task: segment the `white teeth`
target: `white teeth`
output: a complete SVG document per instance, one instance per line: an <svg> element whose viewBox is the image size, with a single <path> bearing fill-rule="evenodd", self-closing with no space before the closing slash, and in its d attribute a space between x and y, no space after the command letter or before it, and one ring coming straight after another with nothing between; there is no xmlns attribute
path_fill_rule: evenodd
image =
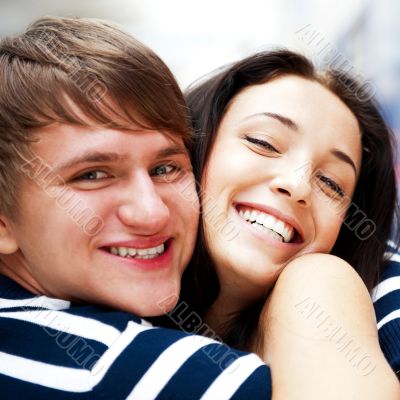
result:
<svg viewBox="0 0 400 400"><path fill-rule="evenodd" d="M270 215L266 215L266 217L264 221L264 226L272 228L275 224L276 219L272 216Z"/></svg>
<svg viewBox="0 0 400 400"><path fill-rule="evenodd" d="M128 253L128 249L124 247L120 247L119 249L118 247L118 252L120 256L125 257Z"/></svg>
<svg viewBox="0 0 400 400"><path fill-rule="evenodd" d="M265 214L261 213L258 213L258 215L256 215L256 219L255 220L258 224L263 225L265 218Z"/></svg>
<svg viewBox="0 0 400 400"><path fill-rule="evenodd" d="M144 249L139 249L123 247L110 247L110 252L114 255L118 255L122 257L130 258L145 259L155 258L163 253L165 248L164 244L155 247Z"/></svg>
<svg viewBox="0 0 400 400"><path fill-rule="evenodd" d="M245 211L241 210L239 212L243 219L250 222L254 226L263 231L269 233L278 240L286 243L290 242L293 238L294 234L294 230L291 226L269 214L262 212L254 210L250 210L246 209Z"/></svg>
<svg viewBox="0 0 400 400"><path fill-rule="evenodd" d="M291 230L287 227L285 225L283 232L283 237L285 238L289 237L290 239L291 235Z"/></svg>
<svg viewBox="0 0 400 400"><path fill-rule="evenodd" d="M282 236L275 232L271 230L270 229L268 233L270 233L275 239L279 241L284 242L284 240Z"/></svg>
<svg viewBox="0 0 400 400"><path fill-rule="evenodd" d="M263 232L267 233L273 237L277 240L281 242L284 242L283 237L274 231L270 229L263 226L264 225L255 224L255 228L260 231Z"/></svg>
<svg viewBox="0 0 400 400"><path fill-rule="evenodd" d="M130 248L128 250L128 254L133 257L134 256L135 256L137 252L136 249Z"/></svg>
<svg viewBox="0 0 400 400"><path fill-rule="evenodd" d="M274 226L273 229L275 232L279 233L283 236L285 225L282 221L277 221Z"/></svg>

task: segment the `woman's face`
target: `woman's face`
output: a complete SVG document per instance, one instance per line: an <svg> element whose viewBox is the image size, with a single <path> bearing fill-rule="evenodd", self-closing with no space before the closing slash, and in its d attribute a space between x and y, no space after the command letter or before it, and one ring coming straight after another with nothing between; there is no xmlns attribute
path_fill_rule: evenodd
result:
<svg viewBox="0 0 400 400"><path fill-rule="evenodd" d="M216 266L222 289L235 291L256 298L272 285L283 267L294 257L309 252L330 252L338 236L346 208L349 204L354 191L361 164L361 140L359 128L356 118L343 102L331 92L316 82L290 75L277 78L265 84L247 87L234 98L223 118L202 178L203 198L203 216L206 242L211 256Z"/></svg>

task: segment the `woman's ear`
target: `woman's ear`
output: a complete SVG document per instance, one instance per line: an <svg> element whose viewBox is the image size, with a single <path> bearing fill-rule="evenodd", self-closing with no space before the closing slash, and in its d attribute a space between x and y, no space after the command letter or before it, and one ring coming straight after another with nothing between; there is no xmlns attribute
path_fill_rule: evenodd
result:
<svg viewBox="0 0 400 400"><path fill-rule="evenodd" d="M8 218L1 214L0 215L0 254L7 254L7 255L15 253L18 249L17 241L13 232L11 228L11 225Z"/></svg>

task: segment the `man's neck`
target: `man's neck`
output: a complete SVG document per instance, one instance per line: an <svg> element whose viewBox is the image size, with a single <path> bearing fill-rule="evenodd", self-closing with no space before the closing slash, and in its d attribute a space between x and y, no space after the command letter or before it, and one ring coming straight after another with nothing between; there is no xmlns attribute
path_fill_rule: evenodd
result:
<svg viewBox="0 0 400 400"><path fill-rule="evenodd" d="M30 292L36 295L46 295L46 292L30 274L23 268L15 268L10 265L19 265L14 263L13 258L18 257L15 253L11 255L2 255L0 259L0 274L1 274L9 278Z"/></svg>

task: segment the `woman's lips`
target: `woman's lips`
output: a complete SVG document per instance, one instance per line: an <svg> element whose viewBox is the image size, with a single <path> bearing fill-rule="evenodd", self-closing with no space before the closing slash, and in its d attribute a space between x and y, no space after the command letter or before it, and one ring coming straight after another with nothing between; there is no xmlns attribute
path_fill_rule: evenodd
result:
<svg viewBox="0 0 400 400"><path fill-rule="evenodd" d="M273 236L270 230L268 233L266 229L261 229L246 221L240 216L238 210L235 208L234 212L235 216L243 226L245 230L250 232L252 236L258 239L260 243L264 243L273 247L279 249L285 253L289 258L293 256L300 251L303 246L303 242L298 241L294 240L288 243L284 242L280 239Z"/></svg>
<svg viewBox="0 0 400 400"><path fill-rule="evenodd" d="M295 218L271 207L255 203L241 202L239 203L234 203L233 205L236 211L240 216L244 220L248 223L256 223L277 233L282 238L284 243L302 243L304 237L300 225Z"/></svg>

